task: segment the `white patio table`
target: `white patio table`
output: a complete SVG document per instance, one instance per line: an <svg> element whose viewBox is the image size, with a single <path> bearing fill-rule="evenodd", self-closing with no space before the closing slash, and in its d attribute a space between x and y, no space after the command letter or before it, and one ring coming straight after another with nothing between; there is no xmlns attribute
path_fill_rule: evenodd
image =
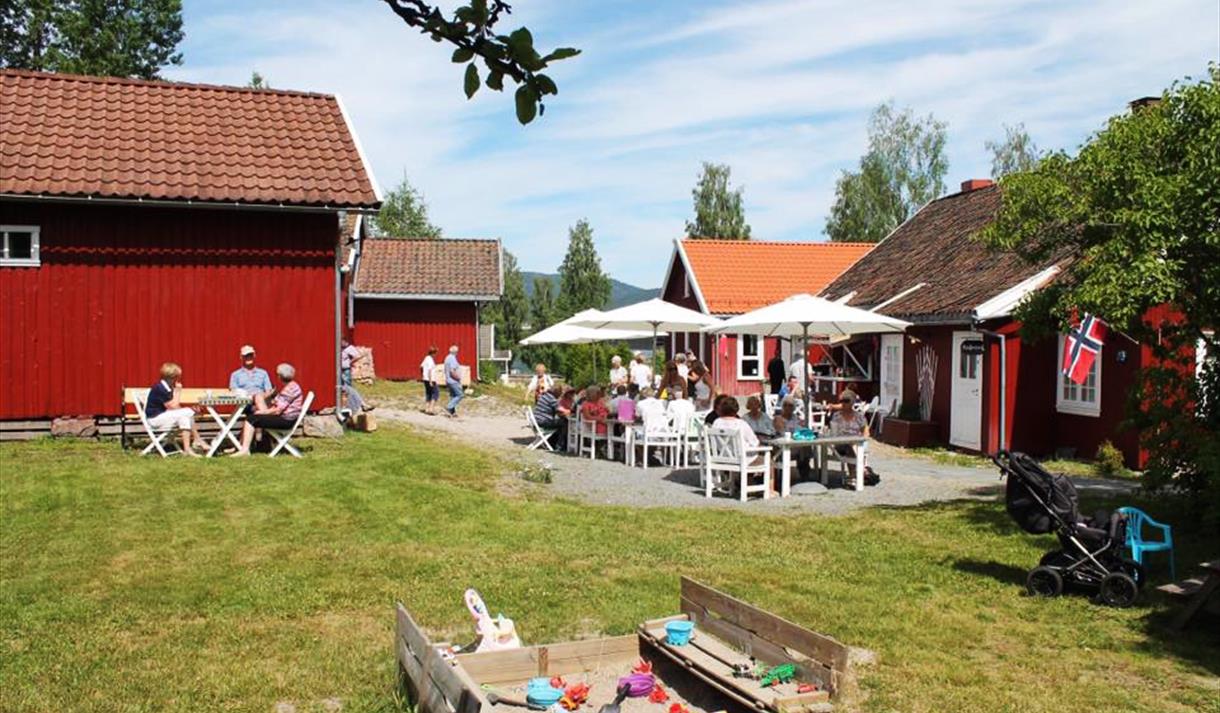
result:
<svg viewBox="0 0 1220 713"><path fill-rule="evenodd" d="M244 395L228 392L205 396L199 399L197 403L205 408L213 420L218 424L220 431L211 443L207 453L207 457L213 457L224 444L226 438L236 447L240 449L240 441L231 433L245 412L245 407L252 403L252 399ZM232 407L233 411L227 418L217 411L217 407Z"/></svg>
<svg viewBox="0 0 1220 713"><path fill-rule="evenodd" d="M786 497L790 494L791 472L793 464L792 453L794 449L809 447L814 449L820 466L820 481L825 486L828 482L827 460L825 451L839 445L852 446L856 452L855 477L855 491L863 490L864 455L867 450L868 437L864 436L849 436L819 437L813 440L795 440L788 436L780 436L763 442L781 450L780 461L780 497Z"/></svg>

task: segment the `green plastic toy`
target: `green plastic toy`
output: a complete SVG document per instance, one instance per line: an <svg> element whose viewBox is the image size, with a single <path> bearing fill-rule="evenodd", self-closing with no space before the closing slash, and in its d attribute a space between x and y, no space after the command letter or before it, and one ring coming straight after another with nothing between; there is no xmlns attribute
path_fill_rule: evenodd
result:
<svg viewBox="0 0 1220 713"><path fill-rule="evenodd" d="M777 683L786 683L792 681L796 672L794 664L782 664L769 669L762 677L760 683L761 687L769 687Z"/></svg>

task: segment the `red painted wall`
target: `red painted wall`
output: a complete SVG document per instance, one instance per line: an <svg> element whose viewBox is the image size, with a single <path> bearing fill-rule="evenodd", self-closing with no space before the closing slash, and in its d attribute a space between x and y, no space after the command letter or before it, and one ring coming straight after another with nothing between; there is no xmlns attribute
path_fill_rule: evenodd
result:
<svg viewBox="0 0 1220 713"><path fill-rule="evenodd" d="M400 380L421 378L419 366L430 346L438 347L437 362L442 361L451 343L459 346L459 362L470 366L477 379L476 341L477 337L476 310L473 302L363 299L357 297L354 310L355 322L352 341L358 345L372 348L377 377Z"/></svg>
<svg viewBox="0 0 1220 713"><path fill-rule="evenodd" d="M0 267L0 420L119 413L120 387L152 385L163 361L177 361L183 369L186 386L227 388L229 373L239 365L238 350L243 343L255 344L261 365L271 373L279 361L295 364L302 387L316 392L315 408L334 405L334 253L338 229L335 214L266 211L0 202L0 223L41 226L41 266L34 268Z"/></svg>

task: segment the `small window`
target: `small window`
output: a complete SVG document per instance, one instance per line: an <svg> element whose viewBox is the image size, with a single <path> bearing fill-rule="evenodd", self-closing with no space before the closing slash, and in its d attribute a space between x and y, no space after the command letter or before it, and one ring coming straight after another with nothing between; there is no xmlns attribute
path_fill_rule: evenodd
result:
<svg viewBox="0 0 1220 713"><path fill-rule="evenodd" d="M750 334L740 334L737 339L738 349L738 379L758 379L761 374L761 353L759 336Z"/></svg>
<svg viewBox="0 0 1220 713"><path fill-rule="evenodd" d="M1104 348L1094 359L1084 383L1078 384L1062 373L1061 364L1056 359L1057 381L1056 406L1059 412L1089 416L1100 416L1101 365ZM1063 355L1065 337L1061 334L1058 341L1058 354Z"/></svg>
<svg viewBox="0 0 1220 713"><path fill-rule="evenodd" d="M981 355L972 353L967 353L963 352L960 357L959 364L959 378L972 380L978 378L978 370L981 359Z"/></svg>
<svg viewBox="0 0 1220 713"><path fill-rule="evenodd" d="M40 265L39 227L26 225L0 225L0 266L34 267Z"/></svg>

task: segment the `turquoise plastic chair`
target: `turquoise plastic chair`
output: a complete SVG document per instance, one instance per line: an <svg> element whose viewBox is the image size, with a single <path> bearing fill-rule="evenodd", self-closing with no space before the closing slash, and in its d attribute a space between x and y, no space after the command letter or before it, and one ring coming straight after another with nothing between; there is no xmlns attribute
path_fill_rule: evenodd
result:
<svg viewBox="0 0 1220 713"><path fill-rule="evenodd" d="M1152 519L1145 513L1137 508L1131 507L1121 507L1118 512L1127 518L1126 537L1126 544L1130 549L1134 560L1142 565L1144 552L1169 551L1169 560L1171 580L1176 580L1171 529L1169 525L1160 523ZM1145 526L1160 530L1164 538L1156 541L1143 540L1143 530Z"/></svg>

